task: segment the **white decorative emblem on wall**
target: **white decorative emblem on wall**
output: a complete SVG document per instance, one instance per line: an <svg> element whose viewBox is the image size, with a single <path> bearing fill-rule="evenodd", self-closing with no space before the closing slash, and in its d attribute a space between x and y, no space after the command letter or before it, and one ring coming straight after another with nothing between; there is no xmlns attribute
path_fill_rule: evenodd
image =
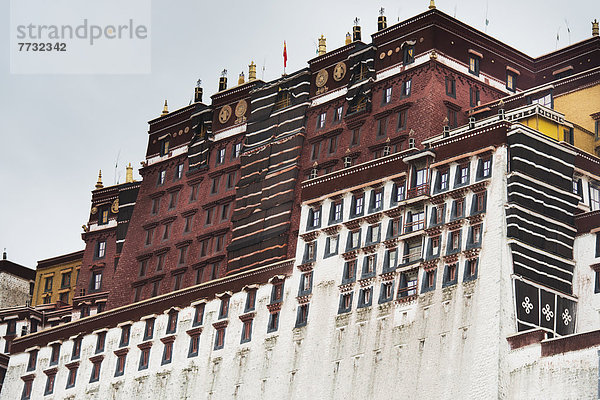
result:
<svg viewBox="0 0 600 400"><path fill-rule="evenodd" d="M544 314L547 321L550 321L551 319L554 315L553 311L550 308L549 304L546 304L544 308L542 310L542 314Z"/></svg>
<svg viewBox="0 0 600 400"><path fill-rule="evenodd" d="M569 310L567 309L566 308L562 314L562 318L564 323L564 325L570 325L568 324L572 321L572 317L569 313Z"/></svg>
<svg viewBox="0 0 600 400"><path fill-rule="evenodd" d="M523 303L522 301L522 306L527 314L529 314L534 307L534 306L530 301L530 299L527 295L524 299Z"/></svg>

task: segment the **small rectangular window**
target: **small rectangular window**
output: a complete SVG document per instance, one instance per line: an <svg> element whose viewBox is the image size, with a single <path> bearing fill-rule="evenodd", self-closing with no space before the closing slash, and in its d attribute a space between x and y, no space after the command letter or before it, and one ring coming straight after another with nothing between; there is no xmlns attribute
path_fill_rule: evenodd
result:
<svg viewBox="0 0 600 400"><path fill-rule="evenodd" d="M309 304L305 304L298 306L297 317L295 327L301 327L306 325L307 323L308 314L309 308Z"/></svg>
<svg viewBox="0 0 600 400"><path fill-rule="evenodd" d="M126 352L125 354L121 354L117 356L116 366L115 371L115 377L120 376L122 376L124 373L126 361Z"/></svg>
<svg viewBox="0 0 600 400"><path fill-rule="evenodd" d="M159 171L158 180L158 185L162 185L165 183L166 175L166 169L165 171L164 169Z"/></svg>
<svg viewBox="0 0 600 400"><path fill-rule="evenodd" d="M188 357L194 357L198 355L199 350L199 346L200 334L192 334L194 335L190 335L190 344L188 353Z"/></svg>
<svg viewBox="0 0 600 400"><path fill-rule="evenodd" d="M106 334L106 332L99 332L97 335L96 351L95 349L96 354L99 353L103 352L105 348Z"/></svg>
<svg viewBox="0 0 600 400"><path fill-rule="evenodd" d="M594 186L590 185L589 187L590 199L590 207L591 211L595 211L600 210L600 189Z"/></svg>
<svg viewBox="0 0 600 400"><path fill-rule="evenodd" d="M257 290L255 289L250 289L249 291L248 289L246 300L244 312L249 312L255 309L256 295Z"/></svg>
<svg viewBox="0 0 600 400"><path fill-rule="evenodd" d="M446 95L456 98L456 81L455 79L450 77L446 77Z"/></svg>
<svg viewBox="0 0 600 400"><path fill-rule="evenodd" d="M516 90L516 86L517 76L514 72L507 71L506 76L506 88L509 90L514 92Z"/></svg>
<svg viewBox="0 0 600 400"><path fill-rule="evenodd" d="M343 106L340 106L336 108L334 115L334 122L338 122L342 120L343 114Z"/></svg>
<svg viewBox="0 0 600 400"><path fill-rule="evenodd" d="M97 247L96 258L104 258L106 250L106 241L100 241L98 242L97 243Z"/></svg>
<svg viewBox="0 0 600 400"><path fill-rule="evenodd" d="M334 137L329 138L329 143L328 150L329 154L332 154L336 152L337 148L337 136L332 136Z"/></svg>
<svg viewBox="0 0 600 400"><path fill-rule="evenodd" d="M251 335L252 331L253 319L251 319L243 321L242 334L240 343L246 343L251 341Z"/></svg>
<svg viewBox="0 0 600 400"><path fill-rule="evenodd" d="M480 69L479 71L480 65L480 57L477 56L472 54L469 57L469 72L477 76L479 75Z"/></svg>
<svg viewBox="0 0 600 400"><path fill-rule="evenodd" d="M320 113L317 120L317 129L321 129L325 127L326 123L326 112L322 112L324 113Z"/></svg>
<svg viewBox="0 0 600 400"><path fill-rule="evenodd" d="M182 178L183 176L184 163L179 163L176 167L175 175L175 179L178 180Z"/></svg>
<svg viewBox="0 0 600 400"><path fill-rule="evenodd" d="M407 129L406 128L406 118L407 110L405 109L398 112L398 120L397 129L398 131Z"/></svg>
<svg viewBox="0 0 600 400"><path fill-rule="evenodd" d="M213 178L211 182L211 194L217 194L218 192L219 186L220 176L216 176L218 177Z"/></svg>
<svg viewBox="0 0 600 400"><path fill-rule="evenodd" d="M402 84L402 91L401 96L404 98L408 97L411 95L412 79L406 79Z"/></svg>
<svg viewBox="0 0 600 400"><path fill-rule="evenodd" d="M216 155L216 164L217 166L224 163L225 162L226 152L226 148L223 147L223 148L218 149Z"/></svg>
<svg viewBox="0 0 600 400"><path fill-rule="evenodd" d="M153 335L155 318L150 318L146 319L143 340L146 341L152 339Z"/></svg>
<svg viewBox="0 0 600 400"><path fill-rule="evenodd" d="M129 345L130 336L131 330L131 325L125 325L121 327L121 334L119 347L125 347Z"/></svg>
<svg viewBox="0 0 600 400"><path fill-rule="evenodd" d="M406 65L414 62L415 52L414 45L405 45L403 48L403 63Z"/></svg>
<svg viewBox="0 0 600 400"><path fill-rule="evenodd" d="M193 326L198 326L203 324L203 319L205 307L205 303L201 303L195 307L195 310L193 322Z"/></svg>
<svg viewBox="0 0 600 400"><path fill-rule="evenodd" d="M377 136L380 137L382 137L386 135L387 127L387 117L384 117L380 119L379 118L378 123Z"/></svg>
<svg viewBox="0 0 600 400"><path fill-rule="evenodd" d="M221 299L219 310L219 319L222 319L227 318L228 314L229 307L229 303L230 297L226 296Z"/></svg>
<svg viewBox="0 0 600 400"><path fill-rule="evenodd" d="M316 160L319 158L320 142L315 142L317 143L313 143L311 149L311 160Z"/></svg>
<svg viewBox="0 0 600 400"><path fill-rule="evenodd" d="M67 383L66 388L71 388L75 386L77 373L78 369L77 367L70 367L67 379Z"/></svg>
<svg viewBox="0 0 600 400"><path fill-rule="evenodd" d="M48 374L47 377L46 385L44 393L44 395L48 395L53 393L55 381L56 374L54 373L52 374Z"/></svg>
<svg viewBox="0 0 600 400"><path fill-rule="evenodd" d="M475 107L479 105L480 99L480 91L478 88L472 87L470 89L470 105L471 107Z"/></svg>
<svg viewBox="0 0 600 400"><path fill-rule="evenodd" d="M156 215L159 211L160 205L160 198L153 198L152 201L151 213L152 215Z"/></svg>
<svg viewBox="0 0 600 400"><path fill-rule="evenodd" d="M270 315L269 319L267 332L269 333L274 332L278 330L279 316L279 312L272 312Z"/></svg>
<svg viewBox="0 0 600 400"><path fill-rule="evenodd" d="M96 382L99 380L101 364L101 361L97 361L93 363L91 376L90 379L90 383L95 382Z"/></svg>
<svg viewBox="0 0 600 400"><path fill-rule="evenodd" d="M392 98L392 87L386 87L383 94L383 104L387 104L391 102Z"/></svg>
<svg viewBox="0 0 600 400"><path fill-rule="evenodd" d="M350 260L345 263L343 279L343 282L351 282L355 280L356 274L356 260Z"/></svg>
<svg viewBox="0 0 600 400"><path fill-rule="evenodd" d="M340 295L340 301L338 313L343 313L350 312L352 308L352 303L353 293L351 292L349 293L344 293Z"/></svg>
<svg viewBox="0 0 600 400"><path fill-rule="evenodd" d="M149 365L150 350L149 346L148 348L145 348L141 349L140 359L139 363L138 370L143 370L147 369Z"/></svg>
<svg viewBox="0 0 600 400"><path fill-rule="evenodd" d="M360 143L360 129L358 128L352 130L350 145L350 147L354 147L359 145Z"/></svg>
<svg viewBox="0 0 600 400"><path fill-rule="evenodd" d="M232 156L233 154L233 158L239 158L241 154L242 147L242 143L240 142L234 145L233 151Z"/></svg>
<svg viewBox="0 0 600 400"><path fill-rule="evenodd" d="M367 307L368 307L372 305L372 295L373 289L372 287L368 287L360 290L360 294L359 299L358 308Z"/></svg>
<svg viewBox="0 0 600 400"><path fill-rule="evenodd" d="M160 155L163 156L169 153L170 144L169 140L165 139L163 139L160 143L161 148L160 151Z"/></svg>

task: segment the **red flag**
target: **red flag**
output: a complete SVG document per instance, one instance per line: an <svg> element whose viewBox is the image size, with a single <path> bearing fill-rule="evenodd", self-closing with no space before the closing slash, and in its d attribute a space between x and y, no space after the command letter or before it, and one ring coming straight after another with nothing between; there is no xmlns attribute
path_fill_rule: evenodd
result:
<svg viewBox="0 0 600 400"><path fill-rule="evenodd" d="M284 69L287 65L287 55L286 42L284 41L283 57L284 61Z"/></svg>

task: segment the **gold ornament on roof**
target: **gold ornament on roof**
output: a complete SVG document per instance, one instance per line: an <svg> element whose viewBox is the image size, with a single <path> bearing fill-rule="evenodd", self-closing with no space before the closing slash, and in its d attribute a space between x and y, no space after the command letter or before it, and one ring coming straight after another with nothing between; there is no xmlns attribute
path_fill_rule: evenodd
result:
<svg viewBox="0 0 600 400"><path fill-rule="evenodd" d="M246 121L245 112L246 114L247 108L247 102L243 99L238 102L238 103L235 108L235 115L237 118L235 122L238 123L242 123Z"/></svg>
<svg viewBox="0 0 600 400"><path fill-rule="evenodd" d="M316 83L317 87L321 88L322 87L325 85L328 79L328 73L325 69L321 69L318 73L316 79Z"/></svg>
<svg viewBox="0 0 600 400"><path fill-rule="evenodd" d="M101 170L99 170L98 180L95 186L96 189L100 189L104 187L102 181L102 179Z"/></svg>
<svg viewBox="0 0 600 400"><path fill-rule="evenodd" d="M111 208L112 213L114 214L118 213L119 207L119 203L118 199L114 199L116 200L112 203Z"/></svg>
<svg viewBox="0 0 600 400"><path fill-rule="evenodd" d="M335 81L339 81L343 79L346 73L346 64L343 62L339 62L335 67L333 73L333 77Z"/></svg>
<svg viewBox="0 0 600 400"><path fill-rule="evenodd" d="M97 207L93 206L91 209L90 213L93 215L95 215L98 211Z"/></svg>
<svg viewBox="0 0 600 400"><path fill-rule="evenodd" d="M219 120L221 124L225 124L229 119L232 113L232 110L230 106L229 105L225 105L221 110L219 114Z"/></svg>

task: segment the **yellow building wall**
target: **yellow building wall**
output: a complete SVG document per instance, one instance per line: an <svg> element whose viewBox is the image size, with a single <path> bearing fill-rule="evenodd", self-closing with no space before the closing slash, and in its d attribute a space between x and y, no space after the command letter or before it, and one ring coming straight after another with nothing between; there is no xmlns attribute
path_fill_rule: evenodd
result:
<svg viewBox="0 0 600 400"><path fill-rule="evenodd" d="M533 116L519 121L521 123L546 135L554 139L559 140L564 140L563 133L563 126L556 123L552 121L538 115Z"/></svg>
<svg viewBox="0 0 600 400"><path fill-rule="evenodd" d="M564 114L567 120L582 127L589 132L576 128L574 133L575 139L575 146L589 153L596 154L595 150L595 146L600 145L595 139L595 122L589 115L600 112L600 83L593 86L554 97L554 109Z"/></svg>
<svg viewBox="0 0 600 400"><path fill-rule="evenodd" d="M73 296L75 289L78 272L81 266L82 260L70 261L72 262L63 263L37 270L32 301L33 306L44 304L44 299L48 297L51 299L46 301L46 304L58 302L62 293L68 292L68 304L72 304ZM63 275L70 273L69 285L62 286ZM52 278L51 290L46 290L46 278Z"/></svg>

